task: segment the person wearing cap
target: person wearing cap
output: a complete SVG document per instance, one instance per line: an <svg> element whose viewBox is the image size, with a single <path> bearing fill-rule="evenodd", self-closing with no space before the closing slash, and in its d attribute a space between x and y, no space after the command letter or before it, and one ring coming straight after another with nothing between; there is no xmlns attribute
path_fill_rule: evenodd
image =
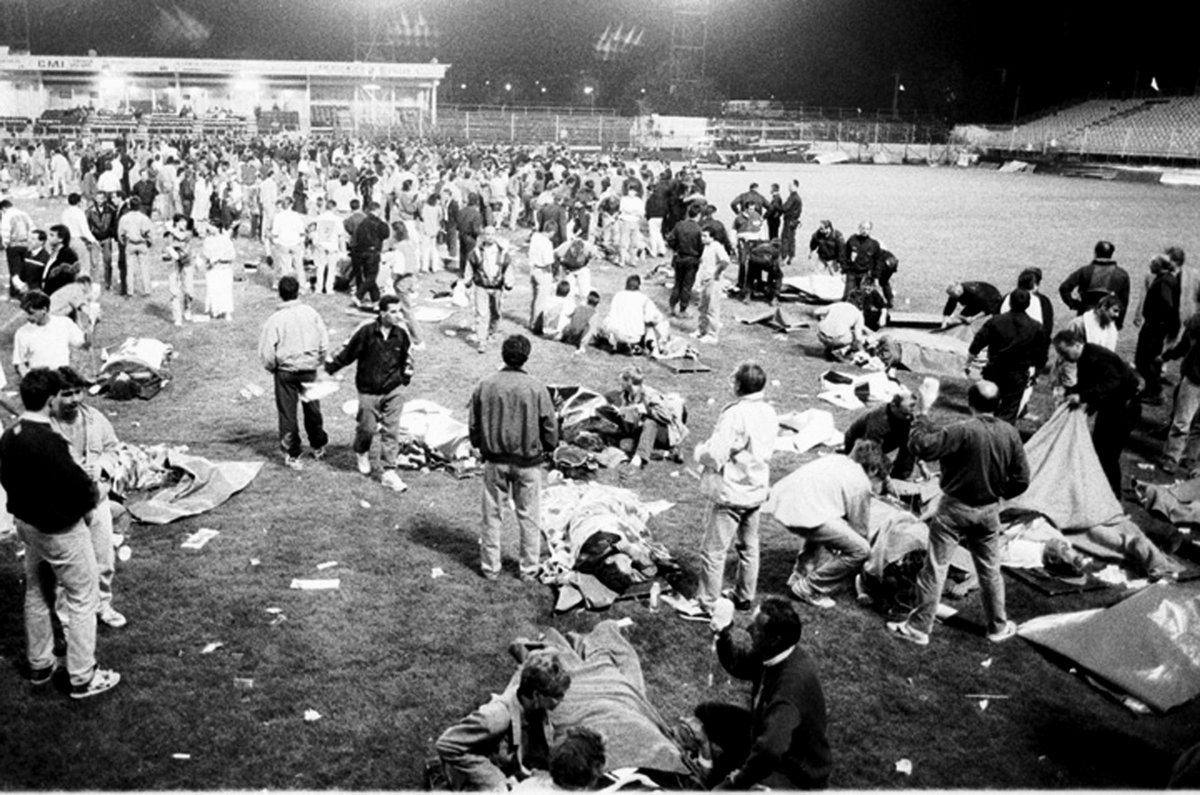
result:
<svg viewBox="0 0 1200 795"><path fill-rule="evenodd" d="M479 353L485 353L488 341L496 334L501 316L503 292L512 290L514 285L510 254L507 246L497 238L495 227L486 225L477 244L468 255L466 270L464 274L464 286L469 289L474 287L474 304L476 344Z"/></svg>
<svg viewBox="0 0 1200 795"><path fill-rule="evenodd" d="M501 352L504 368L479 382L472 394L469 406L469 438L484 462L481 536L481 572L484 579L495 580L501 571L502 506L511 498L520 532L519 576L522 581L534 581L539 570L542 537L540 504L541 492L541 463L558 445L558 422L548 388L523 370L532 349L529 339L518 333L505 339Z"/></svg>
<svg viewBox="0 0 1200 795"><path fill-rule="evenodd" d="M323 426L323 418L319 401L300 399L306 384L317 381L317 370L326 360L329 348L329 336L325 323L317 311L299 300L300 287L297 278L289 275L279 279L278 292L282 303L264 324L259 337L258 352L264 367L273 375L280 443L284 456L285 465L295 470L302 468L299 458L301 451L300 432L296 408L299 401L303 414L305 430L315 459L323 458L328 438Z"/></svg>
<svg viewBox="0 0 1200 795"><path fill-rule="evenodd" d="M95 656L99 584L95 553L86 520L97 504L96 484L73 458L67 441L50 426L51 403L63 387L58 371L40 367L28 371L20 384L21 398L25 410L17 424L6 430L0 440L0 483L7 494L8 506L25 547L24 567L25 577L24 620L30 683L37 687L49 683L62 664L55 655L50 603L46 600L48 568L62 591L66 640L65 664L72 698L83 699L100 694L116 686L122 677L116 672L98 668Z"/></svg>
<svg viewBox="0 0 1200 795"><path fill-rule="evenodd" d="M1093 308L1106 295L1114 295L1120 302L1121 309L1116 321L1117 330L1122 328L1130 297L1130 276L1113 258L1115 248L1112 242L1101 240L1094 246L1094 258L1090 263L1075 270L1060 284L1059 293L1064 303L1079 315Z"/></svg>
<svg viewBox="0 0 1200 795"><path fill-rule="evenodd" d="M753 683L750 708L709 701L696 706L695 713L713 747L713 767L705 784L713 789L730 790L772 789L777 790L826 789L833 764L827 733L827 713L824 692L813 660L800 645L803 624L794 607L781 597L767 597L754 612L747 632L733 627L733 611L728 603L715 611L710 626L714 633L718 660L729 676Z"/></svg>
<svg viewBox="0 0 1200 795"><path fill-rule="evenodd" d="M109 496L111 485L117 472L119 441L111 423L103 413L83 402L84 392L92 383L70 366L56 369L62 383L61 391L51 401L50 426L67 441L72 455L97 488L98 500L92 512L86 516L86 523L90 534L98 571L99 603L97 617L100 622L112 628L122 628L127 622L127 618L112 606L115 563L113 536L113 511Z"/></svg>

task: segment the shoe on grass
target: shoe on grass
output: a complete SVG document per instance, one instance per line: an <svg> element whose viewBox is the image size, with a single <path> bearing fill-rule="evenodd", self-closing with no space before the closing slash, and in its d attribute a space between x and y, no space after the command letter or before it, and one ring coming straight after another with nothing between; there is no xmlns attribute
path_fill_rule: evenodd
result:
<svg viewBox="0 0 1200 795"><path fill-rule="evenodd" d="M52 681L53 677L59 668L57 660L47 667L36 669L31 669L29 675L30 684L36 687L42 686Z"/></svg>
<svg viewBox="0 0 1200 795"><path fill-rule="evenodd" d="M381 484L385 487L399 493L406 491L408 487L394 469L388 469L381 475Z"/></svg>
<svg viewBox="0 0 1200 795"><path fill-rule="evenodd" d="M874 603L874 599L866 585L864 574L860 571L855 577L854 586L857 603L862 606L870 606Z"/></svg>
<svg viewBox="0 0 1200 795"><path fill-rule="evenodd" d="M369 475L371 472L371 465L369 453L359 453L361 454L356 454L357 468L360 473L364 475Z"/></svg>
<svg viewBox="0 0 1200 795"><path fill-rule="evenodd" d="M907 621L902 621L898 622L887 622L886 626L888 631L892 636L919 646L927 646L929 643L929 634L916 629L910 626Z"/></svg>
<svg viewBox="0 0 1200 795"><path fill-rule="evenodd" d="M742 612L749 612L754 606L753 600L749 599L744 599L737 597L733 589L726 589L722 591L722 597L728 599L734 606L735 610Z"/></svg>
<svg viewBox="0 0 1200 795"><path fill-rule="evenodd" d="M1016 635L1017 631L1017 625L1009 619L1001 630L988 634L988 640L994 643L999 643L1008 640Z"/></svg>
<svg viewBox="0 0 1200 795"><path fill-rule="evenodd" d="M127 623L127 619L123 614L116 610L110 605L106 605L98 614L98 620L110 628L117 629L124 627Z"/></svg>
<svg viewBox="0 0 1200 795"><path fill-rule="evenodd" d="M796 578L790 584L790 590L793 597L802 603L822 609L833 609L837 604L831 597L814 592L806 580L802 578Z"/></svg>
<svg viewBox="0 0 1200 795"><path fill-rule="evenodd" d="M119 673L111 670L95 668L91 681L83 685L72 685L70 695L72 699L80 700L104 693L119 684L121 678Z"/></svg>
<svg viewBox="0 0 1200 795"><path fill-rule="evenodd" d="M294 471L300 471L304 468L298 456L284 455L284 465L286 466Z"/></svg>
<svg viewBox="0 0 1200 795"><path fill-rule="evenodd" d="M322 461L325 457L326 453L326 447L323 446L318 448L314 448L312 451L313 458L318 461Z"/></svg>

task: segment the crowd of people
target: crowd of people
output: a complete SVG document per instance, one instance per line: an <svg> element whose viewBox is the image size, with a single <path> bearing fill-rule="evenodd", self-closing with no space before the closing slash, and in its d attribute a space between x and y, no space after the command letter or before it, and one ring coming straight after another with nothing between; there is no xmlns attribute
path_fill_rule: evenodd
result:
<svg viewBox="0 0 1200 795"><path fill-rule="evenodd" d="M47 198L64 199L60 222L41 231L14 199L0 199L0 241L7 255L9 288L29 321L16 332L13 358L25 411L0 440L0 479L27 552L25 616L31 681L44 685L55 673L54 615L63 614L72 698L110 690L121 677L95 664L95 618L113 628L126 622L112 606L112 511L105 497L112 426L79 401L87 380L70 368L71 350L88 345L102 291L151 300L155 271L166 270L172 323L189 323L198 310L195 270L205 268L207 313L231 316L236 239L255 241L281 303L261 327L257 354L274 382L281 460L292 469L303 468L301 426L317 461L329 445L319 402L307 394L321 378L354 364L358 406L353 448L359 473L372 474L371 448L379 436L380 483L398 493L409 488L398 473L400 416L422 338L409 298L419 275L451 270L474 315L474 346L485 355L500 335L505 297L529 269L528 334L560 340L577 355L600 345L619 355L672 356L694 302L700 311L693 339L712 346L723 341L722 304L725 298L779 300L783 267L793 264L803 205L797 180L764 196L753 183L732 201L732 230L716 219L700 169L573 154L553 147L460 147L423 141L396 143L212 139L98 149L86 145L7 147L0 153L6 172ZM751 710L707 703L695 711L715 748L710 786L825 787L831 767L824 699L814 665L800 645L801 615L787 598L758 599L760 518L769 513L804 542L787 586L795 603L828 610L841 590L860 589L870 499L892 480L926 476L925 462L940 463L941 501L930 523L929 551L917 581L918 605L905 620L887 623L890 635L927 646L951 553L962 543L976 562L989 640L1012 638L999 568L999 506L1028 487L1030 471L1016 426L1037 378L1050 371L1064 402L1095 415L1094 445L1115 496L1121 499L1120 455L1144 404L1163 403L1164 361L1184 360L1162 466L1168 472L1200 470L1200 433L1191 430L1200 406L1200 314L1181 320L1193 295L1177 247L1152 261L1134 323L1139 326L1137 373L1114 352L1130 300L1130 276L1113 261L1113 244L1099 242L1092 262L1064 280L1059 295L1078 316L1057 333L1038 268L1025 269L1008 294L983 281L950 284L942 326L978 322L969 354L987 353L987 364L968 392L969 418L941 424L931 419L932 391L908 392L854 419L843 452L811 461L771 484L771 462L780 423L766 395L768 373L754 360L739 364L712 433L692 450L707 511L699 552L701 571L690 614L711 624L720 661L733 676L754 682ZM549 390L524 369L532 348L527 334L508 334L499 344L503 368L479 381L469 397L469 437L483 464L479 574L489 581L501 576L502 507L511 502L520 528L519 578L536 579L542 554L541 499L543 464L559 443L560 427ZM591 782L596 739L580 735L555 745L551 715L571 683L569 675L543 660L523 667L518 687L445 732L436 746L453 784L468 788L493 787L537 764ZM816 336L838 360L869 347L893 307L898 258L878 243L867 220L847 239L826 219L811 236L808 258L844 280L844 294L823 313ZM630 467L641 468L658 453L681 457L687 414L650 386L634 364L614 397ZM354 306L370 315L335 352L322 316L302 296L352 291ZM640 288L669 263L672 287L665 312ZM607 297L594 287L592 267L628 270L622 289ZM750 612L748 639L731 629L736 611ZM725 588L726 557L732 545L738 558L734 582ZM528 228L527 253L514 241Z"/></svg>

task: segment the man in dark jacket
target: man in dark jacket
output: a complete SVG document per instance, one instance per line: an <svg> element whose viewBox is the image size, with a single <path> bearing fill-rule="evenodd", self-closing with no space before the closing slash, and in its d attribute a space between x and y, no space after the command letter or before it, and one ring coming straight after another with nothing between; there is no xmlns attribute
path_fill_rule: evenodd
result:
<svg viewBox="0 0 1200 795"><path fill-rule="evenodd" d="M1122 329L1126 310L1129 305L1130 291L1130 279L1128 273L1113 260L1115 248L1111 242L1101 240L1095 245L1093 262L1077 269L1060 285L1059 292L1064 303L1080 315L1093 308L1106 295L1115 295L1119 300L1122 308L1116 322L1118 330Z"/></svg>
<svg viewBox="0 0 1200 795"><path fill-rule="evenodd" d="M94 284L102 284L105 290L111 289L113 270L113 241L116 237L117 225L117 207L111 201L107 193L100 192L96 194L93 206L87 210L86 217L89 229L96 242L99 256L92 255L91 277Z"/></svg>
<svg viewBox="0 0 1200 795"><path fill-rule="evenodd" d="M977 281L967 281L950 284L946 289L947 299L942 315L942 328L949 326L957 309L960 318L967 319L999 313L1003 297L998 289L990 283Z"/></svg>
<svg viewBox="0 0 1200 795"><path fill-rule="evenodd" d="M358 277L356 299L360 306L373 307L380 301L380 293L377 281L379 273L383 243L391 236L391 230L387 223L379 217L380 205L373 201L367 207L367 215L356 228L351 243L352 270Z"/></svg>
<svg viewBox="0 0 1200 795"><path fill-rule="evenodd" d="M799 192L799 185L798 180L792 180L788 196L782 203L781 210L782 228L780 233L781 255L790 265L795 256L796 236L800 224L803 205Z"/></svg>
<svg viewBox="0 0 1200 795"><path fill-rule="evenodd" d="M466 206L461 208L457 214L459 269L460 274L465 273L467 266L467 260L483 231L485 224L481 208L482 200L477 193L472 192L468 195Z"/></svg>
<svg viewBox="0 0 1200 795"><path fill-rule="evenodd" d="M49 419L53 401L64 387L58 372L36 367L24 375L19 389L26 413L0 437L0 480L8 496L7 509L15 518L17 532L25 546L25 588L24 613L30 680L36 687L50 682L57 668L50 607L45 597L46 587L52 595L55 587L42 579L51 571L62 592L61 603L68 620L63 620L67 642L66 665L72 699L83 699L106 691L120 683L119 673L98 669L95 658L97 619L100 603L97 562L86 519L98 503L98 493L92 480L73 458L67 440L54 430Z"/></svg>
<svg viewBox="0 0 1200 795"><path fill-rule="evenodd" d="M675 225L667 237L667 245L673 252L674 285L669 300L671 316L687 316L687 310L692 298L692 291L704 246L701 241L701 228L698 221L702 209L697 203L688 207L686 218Z"/></svg>
<svg viewBox="0 0 1200 795"><path fill-rule="evenodd" d="M916 461L908 448L909 436L914 418L915 394L904 392L895 395L889 403L866 411L854 419L844 435L843 454L849 455L859 440L872 441L879 445L884 454L896 453L890 471L890 478L906 480L911 477Z"/></svg>
<svg viewBox="0 0 1200 795"><path fill-rule="evenodd" d="M723 668L733 677L753 682L749 709L729 704L705 702L694 710L714 748L713 768L709 785L717 789L747 790L759 785L778 790L826 789L833 762L826 733L827 718L824 694L812 659L799 645L803 624L790 603L781 597L768 597L755 612L747 634L732 631L732 605L718 603L711 624L716 636L717 656Z"/></svg>
<svg viewBox="0 0 1200 795"><path fill-rule="evenodd" d="M1026 290L1017 289L1009 297L1010 311L991 316L977 332L968 349L971 357L978 356L985 348L988 352L988 361L982 372L982 377L995 384L999 390L999 404L994 416L1011 424L1016 423L1026 392L1036 374L1046 365L1047 351L1042 345L1042 326L1027 315L1031 295Z"/></svg>
<svg viewBox="0 0 1200 795"><path fill-rule="evenodd" d="M1092 438L1096 453L1115 496L1120 500L1122 495L1120 457L1129 436L1141 419L1141 404L1138 397L1139 381L1132 368L1116 353L1085 341L1081 331L1067 327L1052 338L1059 357L1076 364L1076 383L1067 388L1067 403L1073 408L1082 407L1095 416Z"/></svg>
<svg viewBox="0 0 1200 795"><path fill-rule="evenodd" d="M1030 483L1030 470L1023 445L1015 428L993 416L999 402L999 389L990 381L978 381L967 390L971 418L939 428L933 425L927 415L935 396L920 391L909 445L912 453L920 460L938 460L941 465L940 485L942 493L937 511L929 522L929 549L917 582L917 606L904 621L886 623L888 631L898 638L920 646L927 646L952 556L960 543L968 548L978 573L988 640L999 643L1016 635L1016 626L1006 615L1004 583L1000 568L1000 502L1023 494Z"/></svg>
<svg viewBox="0 0 1200 795"><path fill-rule="evenodd" d="M839 272L841 262L845 259L845 242L843 234L834 228L830 220L822 220L818 228L813 234L809 243L809 260L815 252L827 273Z"/></svg>
<svg viewBox="0 0 1200 795"><path fill-rule="evenodd" d="M502 506L511 496L520 532L520 580L535 581L540 562L542 532L540 525L541 466L544 457L557 448L558 426L552 400L546 386L522 370L532 349L526 336L515 334L504 340L501 353L505 368L479 382L472 395L469 408L469 434L472 445L479 451L484 464L481 543L481 574L488 580L496 580L501 569Z"/></svg>
<svg viewBox="0 0 1200 795"><path fill-rule="evenodd" d="M410 334L405 327L405 314L400 297L389 295L379 300L379 319L361 325L339 353L325 364L326 373L332 374L354 361L358 362L355 380L358 397L357 424L353 446L360 474L371 474L370 449L378 427L380 436L380 456L383 469L381 484L398 492L408 489L396 471L399 441L399 425L403 404L401 389L409 383L412 371Z"/></svg>
<svg viewBox="0 0 1200 795"><path fill-rule="evenodd" d="M864 221L859 224L858 232L847 240L844 248L841 269L845 276L845 297L861 289L863 284L877 269L877 260L880 255L880 245L871 235L873 224L869 221Z"/></svg>

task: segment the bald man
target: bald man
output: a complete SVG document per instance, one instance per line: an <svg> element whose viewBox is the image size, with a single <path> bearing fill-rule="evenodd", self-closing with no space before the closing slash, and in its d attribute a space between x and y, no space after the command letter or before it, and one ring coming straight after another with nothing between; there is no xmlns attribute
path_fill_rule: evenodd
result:
<svg viewBox="0 0 1200 795"><path fill-rule="evenodd" d="M984 380L973 384L967 392L971 418L938 428L934 426L927 415L933 399L925 394L924 386L919 394L909 444L910 451L921 461L938 460L941 465L941 497L936 514L929 522L929 551L917 581L917 606L904 622L888 622L887 627L894 636L920 646L927 645L953 552L962 543L969 549L979 577L988 639L999 643L1016 635L1016 625L1007 619L1003 578L1000 571L1000 502L1021 495L1029 486L1030 472L1021 439L1013 426L995 417L1001 393L995 383Z"/></svg>

